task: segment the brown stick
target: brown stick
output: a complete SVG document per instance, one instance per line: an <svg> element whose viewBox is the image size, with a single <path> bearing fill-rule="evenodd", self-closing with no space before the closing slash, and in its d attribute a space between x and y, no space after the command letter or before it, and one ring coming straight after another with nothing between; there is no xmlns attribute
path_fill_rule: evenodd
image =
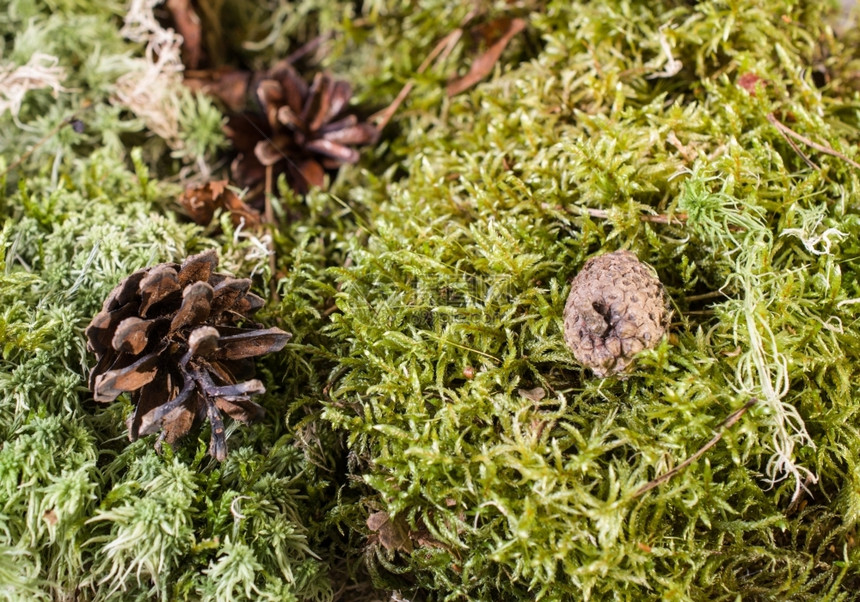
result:
<svg viewBox="0 0 860 602"><path fill-rule="evenodd" d="M730 297L723 292L718 290L705 293L694 295L686 296L685 299L688 303L720 297L724 297L728 298Z"/></svg>
<svg viewBox="0 0 860 602"><path fill-rule="evenodd" d="M273 166L266 166L264 199L264 221L268 227L274 229L274 216L271 199L273 192ZM269 257L269 265L271 273L271 295L273 303L279 301L277 292L276 273L276 262L274 246L274 235L271 233L268 245Z"/></svg>
<svg viewBox="0 0 860 602"><path fill-rule="evenodd" d="M638 489L633 495L633 498L637 498L651 490L670 480L681 471L701 457L704 453L717 444L728 429L732 426L758 401L757 398L752 398L743 406L728 416L718 428L723 428L711 440L686 460L677 466Z"/></svg>
<svg viewBox="0 0 860 602"><path fill-rule="evenodd" d="M860 170L860 164L854 161L843 154L829 147L819 144L804 136L796 132L778 120L772 113L768 113L767 118L770 123L774 125L781 134L789 136L819 151L841 159L845 161L854 167ZM796 147L795 148L808 163L811 163Z"/></svg>

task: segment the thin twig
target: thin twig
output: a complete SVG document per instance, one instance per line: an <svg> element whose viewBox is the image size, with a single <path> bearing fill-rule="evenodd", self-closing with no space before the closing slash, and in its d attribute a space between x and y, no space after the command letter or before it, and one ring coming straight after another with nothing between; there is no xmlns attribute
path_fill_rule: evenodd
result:
<svg viewBox="0 0 860 602"><path fill-rule="evenodd" d="M264 221L267 226L274 229L274 215L272 205L273 183L273 167L268 165L265 172L264 209ZM276 262L274 244L274 234L270 234L268 243L269 259L269 264L271 275L271 293L272 301L276 303L279 301L277 292L276 271Z"/></svg>
<svg viewBox="0 0 860 602"><path fill-rule="evenodd" d="M829 147L819 144L804 136L796 132L778 120L772 113L767 113L767 120L776 127L778 131L795 139L819 151L841 159L845 161L854 167L860 170L860 164L854 161L843 154Z"/></svg>
<svg viewBox="0 0 860 602"><path fill-rule="evenodd" d="M758 401L757 398L751 398L745 405L728 416L718 428L722 429L707 443L690 457L679 465L653 480L648 483L639 489L633 494L633 498L637 498L655 488L668 481L681 471L701 457L706 452L718 443L727 430L731 427Z"/></svg>
<svg viewBox="0 0 860 602"><path fill-rule="evenodd" d="M729 298L729 295L727 295L722 291L719 290L706 293L695 295L686 296L685 299L688 303L712 299L712 298L723 297Z"/></svg>
<svg viewBox="0 0 860 602"><path fill-rule="evenodd" d="M670 224L668 225L684 223L688 218L687 213L679 213L673 215L655 214L640 214L638 217L641 221L653 223ZM579 208L590 216L601 219L609 219L609 212L606 210L590 208Z"/></svg>
<svg viewBox="0 0 860 602"><path fill-rule="evenodd" d="M34 152L66 126L73 126L78 121L77 112L70 117L64 120L53 128L34 144L34 146L27 151L0 173L0 179L2 178L25 162Z"/></svg>

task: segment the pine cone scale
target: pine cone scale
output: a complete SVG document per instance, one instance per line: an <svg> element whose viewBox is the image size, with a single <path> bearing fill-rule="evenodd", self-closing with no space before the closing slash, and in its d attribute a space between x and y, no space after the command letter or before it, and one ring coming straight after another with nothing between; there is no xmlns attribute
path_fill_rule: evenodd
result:
<svg viewBox="0 0 860 602"><path fill-rule="evenodd" d="M156 377L158 358L155 353L150 353L125 367L112 369L97 377L95 381L95 400L102 402L114 401L121 393L137 390L150 382Z"/></svg>
<svg viewBox="0 0 860 602"><path fill-rule="evenodd" d="M170 333L187 326L196 326L209 318L211 311L211 305L214 295L214 288L206 282L195 282L183 289L183 297L181 306L172 319L170 327Z"/></svg>
<svg viewBox="0 0 860 602"><path fill-rule="evenodd" d="M192 257L183 262L178 275L179 284L184 287L193 282L208 282L212 276L214 270L218 262L218 257L214 250L209 250Z"/></svg>
<svg viewBox="0 0 860 602"><path fill-rule="evenodd" d="M135 316L131 316L123 320L117 327L111 343L113 348L124 352L135 354L141 353L148 343L149 339L148 334L153 321L147 320L143 320Z"/></svg>
<svg viewBox="0 0 860 602"><path fill-rule="evenodd" d="M178 277L178 273L172 264L161 264L150 271L141 281L139 287L142 302L140 308L140 315L146 317L150 309L157 304L169 300L169 297L179 293L181 289Z"/></svg>
<svg viewBox="0 0 860 602"><path fill-rule="evenodd" d="M219 338L219 344L215 357L219 359L242 359L265 354L283 348L292 336L276 328L256 331L252 334L244 333Z"/></svg>
<svg viewBox="0 0 860 602"><path fill-rule="evenodd" d="M334 142L327 138L309 141L305 146L307 149L311 150L320 155L334 159L344 163L353 164L357 162L359 158L359 153L355 150Z"/></svg>

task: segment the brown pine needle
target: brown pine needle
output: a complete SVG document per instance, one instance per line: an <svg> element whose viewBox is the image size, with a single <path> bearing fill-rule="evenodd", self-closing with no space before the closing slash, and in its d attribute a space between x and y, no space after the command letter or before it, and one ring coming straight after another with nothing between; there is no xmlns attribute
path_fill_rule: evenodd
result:
<svg viewBox="0 0 860 602"><path fill-rule="evenodd" d="M452 31L441 40L437 44L417 69L416 73L421 74L428 69L430 65L437 61L442 62L448 57L463 34L463 30L459 28ZM385 127L414 87L415 83L413 80L409 80L404 86L393 101L385 108L370 117L369 121L374 122L378 129L381 130Z"/></svg>
<svg viewBox="0 0 860 602"><path fill-rule="evenodd" d="M516 18L511 21L507 31L484 53L475 59L466 75L451 82L447 87L447 96L452 97L472 87L489 75L492 71L511 39L524 29L527 24L525 20L520 18Z"/></svg>
<svg viewBox="0 0 860 602"><path fill-rule="evenodd" d="M827 146L821 145L802 135L796 132L781 122L771 112L767 116L768 121L788 140L789 136L819 151L841 159L845 161L854 167L860 169L860 164L854 161L843 154ZM789 143L801 156L806 162L817 169L817 167L798 149L796 145L789 141Z"/></svg>
<svg viewBox="0 0 860 602"><path fill-rule="evenodd" d="M704 453L717 444L727 430L733 426L758 400L756 398L752 398L743 406L728 416L718 428L722 429L709 441L701 448L686 460L674 468L651 481L639 489L633 494L633 498L637 498L651 490L668 481L688 466L700 458Z"/></svg>

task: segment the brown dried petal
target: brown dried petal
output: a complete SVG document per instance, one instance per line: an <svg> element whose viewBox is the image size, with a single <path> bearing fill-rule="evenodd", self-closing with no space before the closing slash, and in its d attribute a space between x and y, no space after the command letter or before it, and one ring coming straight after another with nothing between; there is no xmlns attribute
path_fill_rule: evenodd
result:
<svg viewBox="0 0 860 602"><path fill-rule="evenodd" d="M142 300L142 304L139 311L139 315L145 317L149 309L154 305L168 298L171 294L180 291L180 286L175 267L171 264L161 264L152 268L140 283L140 295Z"/></svg>
<svg viewBox="0 0 860 602"><path fill-rule="evenodd" d="M209 317L211 309L211 304L214 292L213 287L206 282L196 282L186 287L183 291L183 298L181 306L172 319L169 331L173 332L187 326L193 326L201 323Z"/></svg>
<svg viewBox="0 0 860 602"><path fill-rule="evenodd" d="M366 523L369 529L377 534L379 542L389 551L396 550L410 553L413 548L408 526L402 516L397 516L393 520L387 512L381 511L371 514L368 518Z"/></svg>
<svg viewBox="0 0 860 602"><path fill-rule="evenodd" d="M107 402L115 400L118 395L124 392L137 390L153 380L156 375L158 364L158 353L151 353L143 357L126 367L109 371L95 378L94 399L100 402Z"/></svg>
<svg viewBox="0 0 860 602"><path fill-rule="evenodd" d="M291 338L291 334L277 328L271 328L263 330L257 330L231 336L219 338L219 349L214 355L215 359L230 360L253 357L281 350Z"/></svg>
<svg viewBox="0 0 860 602"><path fill-rule="evenodd" d="M215 249L210 249L201 253L188 257L182 264L178 275L178 279L181 286L184 287L193 282L208 281L212 273L218 264L218 257ZM213 182L213 190L218 190L218 182ZM219 197L223 189L214 194Z"/></svg>
<svg viewBox="0 0 860 602"><path fill-rule="evenodd" d="M111 344L116 351L122 352L126 352L137 355L143 351L148 342L148 334L149 330L152 325L152 321L148 320L143 320L137 317L132 316L125 319L117 325Z"/></svg>

